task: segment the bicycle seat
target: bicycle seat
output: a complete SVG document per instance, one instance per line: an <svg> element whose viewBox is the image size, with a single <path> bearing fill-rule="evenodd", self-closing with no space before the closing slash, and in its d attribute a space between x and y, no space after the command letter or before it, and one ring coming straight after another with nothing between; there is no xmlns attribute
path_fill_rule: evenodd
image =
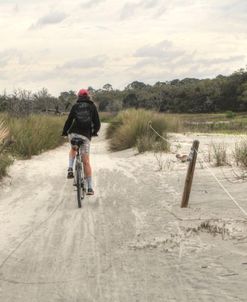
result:
<svg viewBox="0 0 247 302"><path fill-rule="evenodd" d="M71 139L71 144L74 145L78 146L79 147L84 144L85 140L81 138L77 138L75 137Z"/></svg>

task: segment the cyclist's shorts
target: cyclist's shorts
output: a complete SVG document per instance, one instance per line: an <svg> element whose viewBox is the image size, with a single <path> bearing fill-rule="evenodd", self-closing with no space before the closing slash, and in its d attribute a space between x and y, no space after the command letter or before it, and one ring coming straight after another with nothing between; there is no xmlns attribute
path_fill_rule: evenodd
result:
<svg viewBox="0 0 247 302"><path fill-rule="evenodd" d="M82 154L88 154L89 156L90 148L90 140L86 137L82 135L74 133L70 133L68 136L70 144L72 139L73 138L80 138L84 140L84 144L81 146L82 150Z"/></svg>

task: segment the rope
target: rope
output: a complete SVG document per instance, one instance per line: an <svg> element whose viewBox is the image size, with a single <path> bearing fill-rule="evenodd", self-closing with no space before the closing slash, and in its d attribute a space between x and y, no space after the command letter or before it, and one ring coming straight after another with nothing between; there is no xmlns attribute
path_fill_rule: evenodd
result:
<svg viewBox="0 0 247 302"><path fill-rule="evenodd" d="M210 173L216 181L218 184L228 196L233 202L240 210L247 218L247 213L239 204L235 199L228 191L224 186L213 172L209 167L207 163L205 161L200 155L197 150L193 150L200 156L201 161L205 164L206 168L208 169ZM151 121L149 121L149 127L161 138L165 141L169 143L169 141L158 133L152 126Z"/></svg>
<svg viewBox="0 0 247 302"><path fill-rule="evenodd" d="M153 130L154 134L155 132L157 136L158 134L158 136L169 144L170 144L169 140L168 140L158 133L152 126L152 122L150 120L148 123L149 127Z"/></svg>
<svg viewBox="0 0 247 302"><path fill-rule="evenodd" d="M193 150L200 156L201 159L204 163L206 167L209 171L210 173L219 185L228 196L240 210L247 218L247 213L239 204L235 199L228 191L224 186L213 172L209 167L207 163L205 161L200 155L197 150Z"/></svg>
<svg viewBox="0 0 247 302"><path fill-rule="evenodd" d="M152 121L150 121L149 120L148 125L153 132L163 140L168 143L169 147L171 144L169 140L165 138L156 131L152 126ZM176 150L170 152L172 153L176 153L180 147L180 145L175 145Z"/></svg>

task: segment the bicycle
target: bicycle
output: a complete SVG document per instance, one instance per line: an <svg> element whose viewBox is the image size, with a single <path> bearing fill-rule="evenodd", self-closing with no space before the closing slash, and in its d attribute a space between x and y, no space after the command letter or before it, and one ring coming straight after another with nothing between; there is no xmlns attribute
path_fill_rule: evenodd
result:
<svg viewBox="0 0 247 302"><path fill-rule="evenodd" d="M72 138L71 143L73 147L75 147L77 152L75 160L75 176L73 185L76 186L77 191L77 195L78 207L81 208L82 204L82 200L85 198L86 190L84 178L84 172L82 160L82 147L84 143L84 141L82 138L78 138L74 137L76 138Z"/></svg>

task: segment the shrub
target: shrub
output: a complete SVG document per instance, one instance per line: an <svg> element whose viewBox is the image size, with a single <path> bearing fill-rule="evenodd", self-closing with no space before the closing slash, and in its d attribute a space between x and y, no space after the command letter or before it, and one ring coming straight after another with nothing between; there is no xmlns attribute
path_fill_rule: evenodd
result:
<svg viewBox="0 0 247 302"><path fill-rule="evenodd" d="M114 151L118 151L134 147L137 147L138 152L142 152L154 150L157 146L158 143L165 151L169 149L168 143L163 141L160 137L153 133L149 126L149 121L151 121L154 129L161 135L166 137L167 124L164 117L151 111L130 109L120 113L115 117L110 125L107 130L107 138L110 138L110 150Z"/></svg>
<svg viewBox="0 0 247 302"><path fill-rule="evenodd" d="M235 157L236 164L245 168L247 168L247 139L235 145L235 149L233 153L234 159Z"/></svg>

